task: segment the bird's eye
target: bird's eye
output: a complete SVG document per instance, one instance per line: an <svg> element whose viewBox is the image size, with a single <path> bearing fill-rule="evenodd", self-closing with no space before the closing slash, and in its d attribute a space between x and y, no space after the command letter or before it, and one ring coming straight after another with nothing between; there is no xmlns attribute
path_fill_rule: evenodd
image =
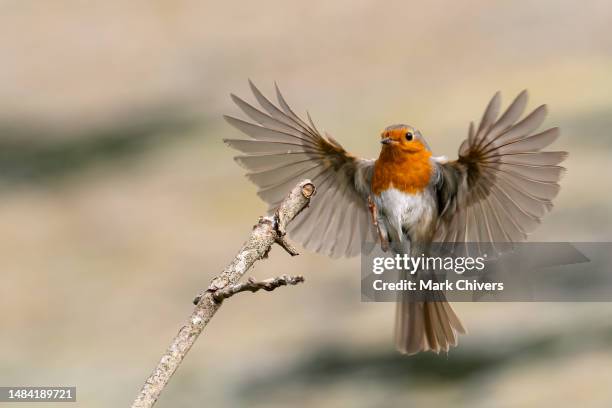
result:
<svg viewBox="0 0 612 408"><path fill-rule="evenodd" d="M413 134L411 132L407 132L405 135L407 141L409 141L413 140Z"/></svg>

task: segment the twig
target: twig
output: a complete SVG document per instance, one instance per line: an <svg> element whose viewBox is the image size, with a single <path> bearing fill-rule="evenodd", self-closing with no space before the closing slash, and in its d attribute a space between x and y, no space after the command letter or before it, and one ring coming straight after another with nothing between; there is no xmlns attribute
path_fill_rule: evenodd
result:
<svg viewBox="0 0 612 408"><path fill-rule="evenodd" d="M292 244L288 242L285 236L280 236L276 239L276 243L292 256L296 256L300 254L296 250L292 245Z"/></svg>
<svg viewBox="0 0 612 408"><path fill-rule="evenodd" d="M295 250L284 238L287 225L309 204L310 199L315 192L315 188L310 180L304 180L295 187L283 201L272 216L261 217L248 238L232 262L225 268L221 274L213 279L208 289L197 297L197 304L187 323L181 328L149 377L132 405L132 408L149 408L153 406L170 379L200 334L217 311L221 305L221 300L241 291L248 290L256 291L257 282L245 284L244 289L238 290L235 286L249 268L258 260L265 258L268 254L272 245L276 242L291 254L296 255ZM272 290L276 287L292 282L298 283L302 277L283 277L261 282L263 290Z"/></svg>
<svg viewBox="0 0 612 408"><path fill-rule="evenodd" d="M292 276L284 275L276 278L271 278L261 281L257 281L251 277L245 282L231 285L213 292L213 297L215 301L220 302L238 293L246 291L256 292L262 289L266 291L271 291L281 286L291 285L295 285L304 281L303 276Z"/></svg>

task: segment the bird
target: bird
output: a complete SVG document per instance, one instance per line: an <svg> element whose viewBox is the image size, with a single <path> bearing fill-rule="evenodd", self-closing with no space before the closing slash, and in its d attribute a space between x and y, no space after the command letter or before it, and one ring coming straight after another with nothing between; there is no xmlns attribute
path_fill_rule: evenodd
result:
<svg viewBox="0 0 612 408"><path fill-rule="evenodd" d="M366 243L378 243L382 249L417 256L428 252L434 243L503 242L524 242L553 206L553 200L561 190L559 182L566 169L559 165L567 158L567 152L544 150L561 135L558 126L538 132L547 114L547 105L542 105L523 117L528 101L528 90L521 91L502 114L499 90L490 100L478 125L470 122L466 137L460 145L456 161L434 155L420 129L406 124L392 124L374 136L380 143L380 153L377 159L359 158L351 154L330 134L318 130L307 110L305 119L294 113L275 82L276 105L249 80L249 84L258 108L233 94L231 98L248 120L225 115L225 121L250 138L227 138L223 142L241 153L233 159L247 171L246 177L258 187L257 195L274 210L290 189L301 180L308 178L317 186L317 193L311 202L309 211L303 213L287 230L289 237L307 249L335 258L356 256L362 253ZM442 293L438 293L433 299L415 300L404 294L396 301L395 346L401 354L411 355L426 351L440 353L458 345L459 335L467 333L465 327Z"/></svg>

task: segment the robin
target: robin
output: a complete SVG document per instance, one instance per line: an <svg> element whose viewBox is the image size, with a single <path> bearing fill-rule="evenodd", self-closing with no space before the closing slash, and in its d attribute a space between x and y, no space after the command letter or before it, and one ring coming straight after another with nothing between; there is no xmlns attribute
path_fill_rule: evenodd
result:
<svg viewBox="0 0 612 408"><path fill-rule="evenodd" d="M350 154L330 135L320 133L307 112L307 121L295 115L276 85L277 106L269 100L249 81L254 96L261 108L257 109L233 94L231 99L254 123L225 115L227 122L252 138L223 140L231 147L243 153L234 159L249 172L245 176L259 187L258 194L272 208L276 208L289 189L302 179L310 178L317 187L317 194L311 203L311 208L290 226L287 234L308 249L334 257L359 255L365 243L379 242L383 249L416 256L427 253L433 242L521 242L537 227L541 219L552 207L552 201L560 189L558 182L565 169L559 165L567 156L566 152L542 150L558 138L560 129L554 128L535 133L546 117L546 106L542 105L521 120L528 98L526 90L520 93L500 117L500 92L491 99L478 126L470 123L468 135L459 148L458 159L453 161L434 156L421 132L411 125L397 124L386 127L380 135L381 150L378 159L361 159ZM414 354L423 351L447 351L458 343L458 335L466 332L463 325L442 294L433 301L415 301L404 295L398 300L395 335L396 346L401 353Z"/></svg>

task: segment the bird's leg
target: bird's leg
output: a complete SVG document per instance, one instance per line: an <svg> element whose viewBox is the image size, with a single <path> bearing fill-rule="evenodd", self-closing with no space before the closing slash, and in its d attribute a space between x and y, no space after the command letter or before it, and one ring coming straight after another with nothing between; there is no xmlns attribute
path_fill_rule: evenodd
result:
<svg viewBox="0 0 612 408"><path fill-rule="evenodd" d="M368 196L368 207L372 217L372 222L374 226L378 227L378 222L377 207L373 200L372 200L371 196Z"/></svg>
<svg viewBox="0 0 612 408"><path fill-rule="evenodd" d="M384 235L381 230L378 220L378 211L377 207L375 203L369 195L368 198L368 207L372 217L372 223L377 229L381 244L381 248L383 252L387 252L389 248L389 244L388 240Z"/></svg>

